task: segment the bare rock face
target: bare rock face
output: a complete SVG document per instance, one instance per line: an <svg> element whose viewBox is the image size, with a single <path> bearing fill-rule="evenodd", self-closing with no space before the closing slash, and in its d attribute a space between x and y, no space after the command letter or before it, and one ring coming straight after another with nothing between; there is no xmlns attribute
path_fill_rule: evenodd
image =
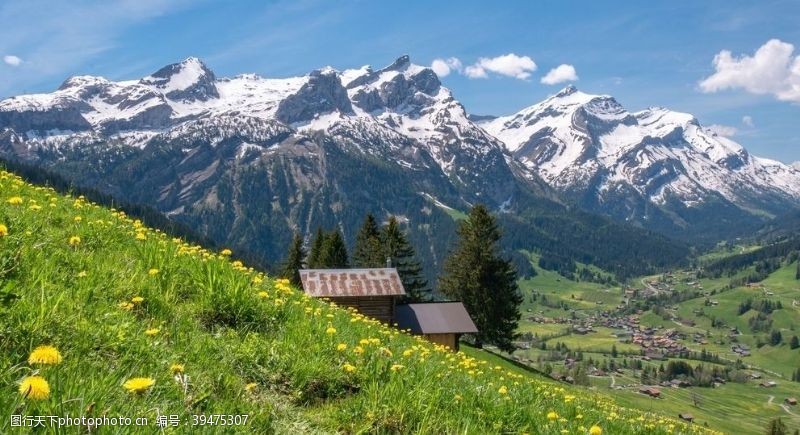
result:
<svg viewBox="0 0 800 435"><path fill-rule="evenodd" d="M302 86L298 92L281 101L276 112L276 118L288 124L312 120L320 114L336 111L349 114L353 112L352 106L346 90L343 86L339 77L335 72L325 72L317 70L311 73L308 82Z"/></svg>

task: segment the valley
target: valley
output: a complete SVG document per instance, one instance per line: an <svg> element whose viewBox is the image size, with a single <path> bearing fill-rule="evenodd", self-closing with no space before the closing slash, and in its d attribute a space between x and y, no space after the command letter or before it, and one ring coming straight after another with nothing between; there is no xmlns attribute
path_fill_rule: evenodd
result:
<svg viewBox="0 0 800 435"><path fill-rule="evenodd" d="M800 283L796 256L790 256L764 279L756 283L741 283L738 279L755 271L751 266L731 275L715 278L701 276L703 265L735 255L758 251L758 245L737 246L723 245L698 258L700 269L683 269L630 280L624 284L608 285L570 279L537 266L538 256L530 255L537 274L534 278L520 280L520 287L525 295L518 350L506 356L551 377L597 391L611 393L628 406L656 410L670 415L691 414L695 424L706 424L729 433L759 433L772 418L781 417L791 428L800 425L800 411L788 401L800 397L800 345L793 348L792 339L800 334ZM674 362L684 362L694 368L695 374L664 375L664 368ZM770 301L780 308L770 312L767 320L756 322L760 311L749 308L760 301ZM769 342L774 330L781 334L780 342ZM642 392L643 388L655 388L658 398ZM702 364L704 373L695 373Z"/></svg>

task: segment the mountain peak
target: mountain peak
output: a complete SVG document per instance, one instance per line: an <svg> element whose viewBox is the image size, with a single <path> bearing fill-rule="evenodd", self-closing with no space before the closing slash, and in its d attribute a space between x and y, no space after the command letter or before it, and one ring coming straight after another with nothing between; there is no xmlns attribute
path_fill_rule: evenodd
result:
<svg viewBox="0 0 800 435"><path fill-rule="evenodd" d="M395 60L391 65L387 66L384 70L398 70L396 71L402 70L408 67L411 63L409 55L402 55Z"/></svg>
<svg viewBox="0 0 800 435"><path fill-rule="evenodd" d="M213 72L197 57L189 57L180 62L168 65L158 70L150 76L144 78L140 81L142 84L154 86L163 92L169 98L173 100L199 100L204 101L210 98L220 97L214 83L216 79Z"/></svg>
<svg viewBox="0 0 800 435"><path fill-rule="evenodd" d="M574 85L568 85L557 93L555 96L558 97L563 97L571 95L579 91L578 90Z"/></svg>

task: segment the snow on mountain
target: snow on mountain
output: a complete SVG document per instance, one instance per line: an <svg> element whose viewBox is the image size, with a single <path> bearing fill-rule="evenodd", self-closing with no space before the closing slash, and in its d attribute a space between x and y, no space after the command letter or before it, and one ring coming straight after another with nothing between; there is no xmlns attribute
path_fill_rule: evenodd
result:
<svg viewBox="0 0 800 435"><path fill-rule="evenodd" d="M662 108L653 108L633 113L629 112L611 96L586 94L571 86L541 102L512 115L486 121L480 124L486 131L500 139L514 156L552 185L563 191L576 191L582 194L593 189L601 195L606 191L630 188L658 206L677 196L687 207L702 204L713 192L741 207L752 207L754 195L770 195L800 204L800 171L775 161L752 156L739 144L704 127L691 115Z"/></svg>

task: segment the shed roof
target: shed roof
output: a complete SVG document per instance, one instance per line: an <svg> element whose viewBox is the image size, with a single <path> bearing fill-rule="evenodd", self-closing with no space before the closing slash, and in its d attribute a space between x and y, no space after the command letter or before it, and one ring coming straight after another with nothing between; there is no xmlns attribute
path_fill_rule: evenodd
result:
<svg viewBox="0 0 800 435"><path fill-rule="evenodd" d="M474 333L478 331L462 302L431 302L402 305L396 306L395 319L400 329L410 329L412 333L419 334L464 333Z"/></svg>
<svg viewBox="0 0 800 435"><path fill-rule="evenodd" d="M396 269L392 268L376 268L374 269L305 269L299 271L304 291L309 295L315 297L343 297L366 296L392 296L405 295L402 283Z"/></svg>

